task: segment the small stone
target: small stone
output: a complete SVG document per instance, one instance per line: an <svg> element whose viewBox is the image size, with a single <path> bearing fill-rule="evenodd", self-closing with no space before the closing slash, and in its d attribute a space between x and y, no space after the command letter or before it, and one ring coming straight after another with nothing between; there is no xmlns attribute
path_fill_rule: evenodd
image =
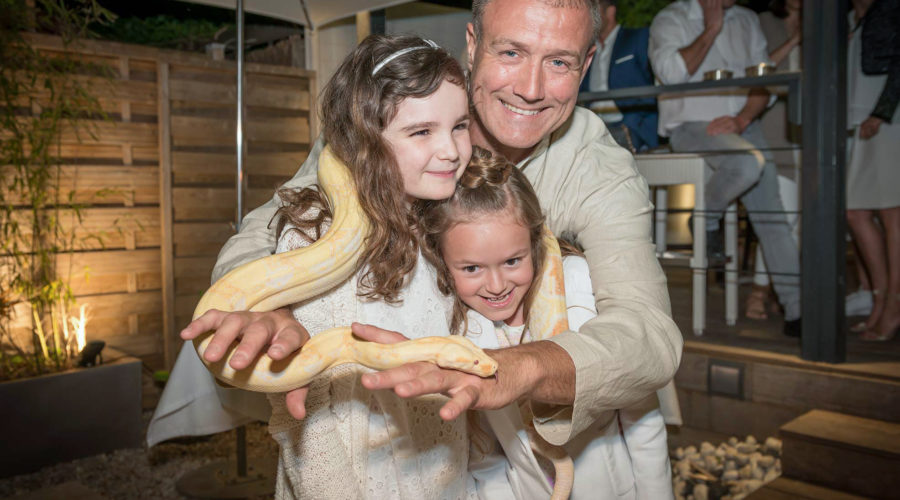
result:
<svg viewBox="0 0 900 500"><path fill-rule="evenodd" d="M752 476L752 469L750 465L749 464L744 466L738 471L741 478L744 479L750 479Z"/></svg>
<svg viewBox="0 0 900 500"><path fill-rule="evenodd" d="M727 470L723 472L721 479L724 481L735 481L739 480L739 474L737 470Z"/></svg>
<svg viewBox="0 0 900 500"><path fill-rule="evenodd" d="M700 449L700 453L702 456L706 456L714 454L715 450L715 448L711 443L707 442L703 442Z"/></svg>
<svg viewBox="0 0 900 500"><path fill-rule="evenodd" d="M780 472L776 471L773 467L766 472L766 473L762 480L765 483L771 482L780 476Z"/></svg>
<svg viewBox="0 0 900 500"><path fill-rule="evenodd" d="M676 479L673 484L673 491L675 494L683 497L686 489L686 482L681 479Z"/></svg>
<svg viewBox="0 0 900 500"><path fill-rule="evenodd" d="M736 471L737 469L737 465L735 461L733 460L729 460L725 462L724 470L729 471Z"/></svg>
<svg viewBox="0 0 900 500"><path fill-rule="evenodd" d="M739 441L737 437L733 436L728 439L728 443L732 446L736 446L737 445Z"/></svg>
<svg viewBox="0 0 900 500"><path fill-rule="evenodd" d="M675 458L679 460L683 459L685 455L685 451L683 447L677 447L675 451Z"/></svg>
<svg viewBox="0 0 900 500"><path fill-rule="evenodd" d="M694 446L692 445L685 448L685 453L686 455L690 455L698 452L697 448Z"/></svg>
<svg viewBox="0 0 900 500"><path fill-rule="evenodd" d="M761 456L757 461L758 465L767 469L772 468L775 463L776 459L771 456Z"/></svg>
<svg viewBox="0 0 900 500"><path fill-rule="evenodd" d="M753 435L748 435L745 441L747 444L751 444L754 445L758 443L756 439Z"/></svg>
<svg viewBox="0 0 900 500"><path fill-rule="evenodd" d="M694 486L693 492L693 496L695 500L708 500L709 496L709 489L707 485L702 483L699 483Z"/></svg>
<svg viewBox="0 0 900 500"><path fill-rule="evenodd" d="M763 480L764 477L766 472L763 468L756 466L758 467L751 467L751 477L754 479Z"/></svg>
<svg viewBox="0 0 900 500"><path fill-rule="evenodd" d="M725 448L721 447L720 447L715 450L715 451L714 455L720 458L720 459L724 459L727 456Z"/></svg>
<svg viewBox="0 0 900 500"><path fill-rule="evenodd" d="M774 452L780 454L782 450L782 441L778 439L773 437L768 437L765 442L765 448Z"/></svg>
<svg viewBox="0 0 900 500"><path fill-rule="evenodd" d="M756 451L759 445L753 444L741 443L737 445L737 452L740 454L750 454Z"/></svg>

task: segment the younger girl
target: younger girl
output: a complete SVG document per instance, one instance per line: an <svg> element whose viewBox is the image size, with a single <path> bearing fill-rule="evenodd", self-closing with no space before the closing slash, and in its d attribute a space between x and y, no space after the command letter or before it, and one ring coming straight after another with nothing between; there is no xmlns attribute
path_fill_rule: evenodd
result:
<svg viewBox="0 0 900 500"><path fill-rule="evenodd" d="M432 43L415 37L372 35L348 56L324 89L322 98L323 136L328 148L350 169L361 204L372 224L355 276L323 295L292 307L293 315L313 334L357 321L414 335L449 335L446 319L453 305L436 290L434 271L420 256L412 209L419 200L440 200L451 196L471 154L468 129L468 107L463 70L449 54ZM288 413L284 394L271 396L270 432L281 448L275 494L279 498L364 499L402 499L475 498L475 483L468 471L468 439L465 419L445 422L437 414L445 400L438 396L403 400L390 391L369 392L358 382L363 369L357 365L340 365L311 383L306 400L306 418L298 421ZM279 192L286 205L279 210L277 252L308 245L326 230L331 218L327 202L314 187Z"/></svg>
<svg viewBox="0 0 900 500"><path fill-rule="evenodd" d="M463 331L482 348L507 347L532 340L525 329L534 278L540 275L544 254L541 237L544 220L537 197L525 176L507 161L478 148L451 199L425 203L421 216L423 252L438 271L438 286L443 293L456 297L450 331ZM575 481L571 498L582 499L632 497L653 499L672 498L672 489L664 420L653 395L638 405L609 414L564 447L575 463ZM515 404L501 410L484 412L486 420L502 446L507 460L495 460L496 467L475 471L480 490L489 488L493 481L508 479L517 498L548 498L551 487L539 463L528 447L521 446L525 439L524 424ZM565 286L570 328L576 330L596 313L587 264L583 257L569 256L564 259Z"/></svg>

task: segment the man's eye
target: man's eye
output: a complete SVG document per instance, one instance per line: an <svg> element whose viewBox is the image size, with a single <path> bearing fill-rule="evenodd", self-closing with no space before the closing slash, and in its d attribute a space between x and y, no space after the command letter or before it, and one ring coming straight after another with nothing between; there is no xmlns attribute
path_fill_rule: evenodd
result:
<svg viewBox="0 0 900 500"><path fill-rule="evenodd" d="M555 59L551 61L551 64L555 67L561 68L565 68L568 67L568 63L565 61L559 59Z"/></svg>
<svg viewBox="0 0 900 500"><path fill-rule="evenodd" d="M509 57L514 57L518 54L513 50L507 50L502 52L503 55Z"/></svg>

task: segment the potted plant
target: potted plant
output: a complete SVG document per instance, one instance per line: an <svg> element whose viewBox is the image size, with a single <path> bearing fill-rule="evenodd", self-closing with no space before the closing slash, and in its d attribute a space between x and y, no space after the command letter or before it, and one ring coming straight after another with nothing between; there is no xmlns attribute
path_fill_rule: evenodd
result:
<svg viewBox="0 0 900 500"><path fill-rule="evenodd" d="M0 129L0 398L4 403L0 416L0 438L7 451L0 456L0 477L28 471L50 463L140 443L140 361L130 359L86 370L77 366L84 348L84 308L78 317L69 317L74 298L68 280L72 269L56 269L57 255L78 249L73 230L65 230L60 218L64 215L78 220L81 207L60 190L59 132L66 126L87 134L79 119L102 114L98 100L87 91L77 74L102 74L104 70L67 57L49 57L30 47L21 33L45 25L54 26L66 41L85 34L89 24L109 18L110 14L91 1L39 0L30 8L21 0L0 0ZM17 329L15 319L30 318L30 327Z"/></svg>

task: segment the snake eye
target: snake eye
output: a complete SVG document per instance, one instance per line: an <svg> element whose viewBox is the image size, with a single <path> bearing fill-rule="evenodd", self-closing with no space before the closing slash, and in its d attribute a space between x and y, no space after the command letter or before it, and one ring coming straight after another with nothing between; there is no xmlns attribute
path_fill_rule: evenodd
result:
<svg viewBox="0 0 900 500"><path fill-rule="evenodd" d="M474 360L474 365L478 365L479 364L479 360L475 359L477 360Z"/></svg>

